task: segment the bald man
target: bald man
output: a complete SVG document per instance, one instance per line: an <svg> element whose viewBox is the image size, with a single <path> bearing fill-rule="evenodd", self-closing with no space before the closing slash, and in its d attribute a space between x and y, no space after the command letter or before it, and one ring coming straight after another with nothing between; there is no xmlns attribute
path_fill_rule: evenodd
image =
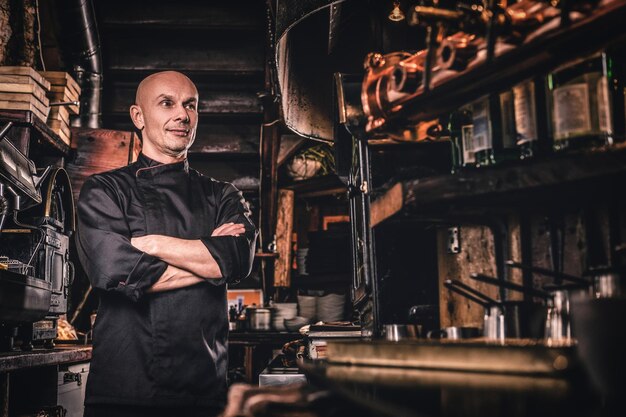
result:
<svg viewBox="0 0 626 417"><path fill-rule="evenodd" d="M226 285L244 278L250 273L255 249L256 232L247 203L233 185L206 177L189 167L187 153L195 138L198 119L198 92L191 80L181 73L169 71L151 75L140 83L129 115L142 137L142 151L137 161L125 167L90 177L83 186L78 203L78 253L87 275L100 300L93 338L94 344L85 404L85 416L168 416L175 411L187 416L197 415L206 416L218 413L224 402L226 389L228 323L227 318Z"/></svg>

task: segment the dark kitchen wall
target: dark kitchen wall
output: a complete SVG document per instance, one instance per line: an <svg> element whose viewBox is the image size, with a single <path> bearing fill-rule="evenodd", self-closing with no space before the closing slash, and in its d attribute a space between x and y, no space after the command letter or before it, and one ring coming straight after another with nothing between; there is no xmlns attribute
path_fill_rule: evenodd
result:
<svg viewBox="0 0 626 417"><path fill-rule="evenodd" d="M259 139L261 119L261 107L256 94L263 89L265 53L265 30L267 26L265 2L257 0L230 2L170 1L111 0L94 2L102 46L104 69L104 80L102 118L104 129L133 130L127 109L133 102L136 88L140 80L150 73L165 70L176 70L187 74L197 85L200 96L198 134L190 152L192 166L211 177L232 182L246 193L249 198L255 199L258 193L259 161Z"/></svg>

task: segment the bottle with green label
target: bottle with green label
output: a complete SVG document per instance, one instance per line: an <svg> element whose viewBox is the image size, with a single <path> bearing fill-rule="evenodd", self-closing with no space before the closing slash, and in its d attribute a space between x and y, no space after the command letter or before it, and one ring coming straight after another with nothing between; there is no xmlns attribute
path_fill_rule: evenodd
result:
<svg viewBox="0 0 626 417"><path fill-rule="evenodd" d="M514 107L516 135L516 142L519 149L521 159L528 159L548 152L550 140L547 119L547 110L545 81L545 77L538 77L536 78L527 80L513 87Z"/></svg>
<svg viewBox="0 0 626 417"><path fill-rule="evenodd" d="M472 151L475 156L477 167L493 165L507 160L518 159L520 153L516 147L516 134L513 91L506 91L499 94L491 94L476 101L471 104L473 124Z"/></svg>
<svg viewBox="0 0 626 417"><path fill-rule="evenodd" d="M613 144L619 136L623 136L624 127L623 122L623 87L618 76L618 69L613 54L603 51L590 56L571 62L553 71L548 78L548 84L550 91L552 128L554 141L553 146L556 151L569 149L594 147Z"/></svg>
<svg viewBox="0 0 626 417"><path fill-rule="evenodd" d="M475 159L474 154L471 150L473 146L472 143L472 114L469 107L466 106L452 113L449 118L448 129L450 134L452 157L452 173L457 173L462 167L471 167L475 166Z"/></svg>

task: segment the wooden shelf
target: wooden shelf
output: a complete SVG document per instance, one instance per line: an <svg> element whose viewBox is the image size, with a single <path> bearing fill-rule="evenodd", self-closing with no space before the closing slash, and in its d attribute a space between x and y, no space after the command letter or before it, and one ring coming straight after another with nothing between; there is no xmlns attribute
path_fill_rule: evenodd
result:
<svg viewBox="0 0 626 417"><path fill-rule="evenodd" d="M279 257L279 254L277 253L264 253L258 252L256 253L255 254L255 258L264 259L275 259Z"/></svg>
<svg viewBox="0 0 626 417"><path fill-rule="evenodd" d="M329 175L322 176L289 183L279 188L292 190L300 197L317 197L345 193L348 187L341 181L337 175L331 174Z"/></svg>
<svg viewBox="0 0 626 417"><path fill-rule="evenodd" d="M64 155L68 154L70 149L69 145L62 141L60 137L56 134L40 119L31 112L30 111L10 110L0 110L0 120L4 125L8 122L13 122L14 126L27 127L32 128L33 137L37 142L48 146Z"/></svg>
<svg viewBox="0 0 626 417"><path fill-rule="evenodd" d="M91 358L92 349L91 346L58 346L53 349L38 349L28 352L21 351L19 352L6 352L0 353L0 372L5 372L28 368L76 362L88 362Z"/></svg>
<svg viewBox="0 0 626 417"><path fill-rule="evenodd" d="M431 216L456 211L469 211L473 207L491 208L523 206L536 207L549 203L554 205L591 204L600 196L617 192L623 188L623 182L626 177L626 142L615 146L562 154L556 154L540 159L521 161L512 161L507 164L484 168L473 169L454 174L420 178L399 182L390 187L372 203L372 226L398 213L414 216Z"/></svg>
<svg viewBox="0 0 626 417"><path fill-rule="evenodd" d="M616 41L626 36L626 1L614 1L596 9L592 15L571 23L566 29L558 27L532 37L523 44L496 55L492 63L477 60L471 63L463 72L433 75L433 88L428 92L420 94L408 102L403 104L400 110L390 115L384 124L372 132L383 132L397 121L416 123L433 119L441 115L457 109L461 105L472 101L486 94L508 88L533 76L547 73L562 63L596 51L611 42Z"/></svg>

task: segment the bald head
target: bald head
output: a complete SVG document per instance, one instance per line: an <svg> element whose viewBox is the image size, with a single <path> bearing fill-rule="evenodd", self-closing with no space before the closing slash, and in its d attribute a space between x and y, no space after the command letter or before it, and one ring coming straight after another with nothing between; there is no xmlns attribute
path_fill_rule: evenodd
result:
<svg viewBox="0 0 626 417"><path fill-rule="evenodd" d="M192 81L185 75L176 71L162 71L149 75L141 81L136 91L135 104L140 105L147 99L151 98L154 94L154 92L159 90L162 85L175 84L181 83L182 84L186 84L194 90L196 95L198 94L197 89Z"/></svg>
<svg viewBox="0 0 626 417"><path fill-rule="evenodd" d="M198 91L192 81L185 75L175 71L164 71L147 76L139 85L136 93L135 104L130 107L130 114L134 125L141 131L142 143L142 152L153 159L166 163L176 161L184 158L195 137L198 119Z"/></svg>

